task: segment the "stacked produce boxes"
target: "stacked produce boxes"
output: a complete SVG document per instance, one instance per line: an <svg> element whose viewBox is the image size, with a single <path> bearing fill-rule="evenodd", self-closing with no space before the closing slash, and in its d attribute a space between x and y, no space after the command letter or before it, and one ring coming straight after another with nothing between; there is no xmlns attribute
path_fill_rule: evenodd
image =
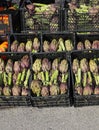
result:
<svg viewBox="0 0 99 130"><path fill-rule="evenodd" d="M99 105L99 85L98 81L99 75L99 69L98 65L99 57L98 51L99 47L99 7L97 1L88 1L84 0L78 1L63 0L60 2L57 1L57 4L44 4L34 3L28 6L21 6L19 13L20 17L19 21L20 23L19 27L17 25L13 26L13 19L10 20L9 25L11 24L12 28L8 33L7 29L0 37L0 63L1 61L0 70L0 106L29 106L38 107L69 106L73 105L76 107L80 106ZM21 26L21 30L17 28L20 28ZM91 6L96 5L93 7ZM32 9L31 11L30 6Z"/></svg>
<svg viewBox="0 0 99 130"><path fill-rule="evenodd" d="M63 15L62 18L64 20L63 24L64 22L63 27L63 31L82 32L99 32L99 4L98 0L92 0L94 1L88 0L90 1L84 0L85 1L81 0L71 0L71 2L66 4L64 1ZM67 7L66 5L68 5L68 9Z"/></svg>

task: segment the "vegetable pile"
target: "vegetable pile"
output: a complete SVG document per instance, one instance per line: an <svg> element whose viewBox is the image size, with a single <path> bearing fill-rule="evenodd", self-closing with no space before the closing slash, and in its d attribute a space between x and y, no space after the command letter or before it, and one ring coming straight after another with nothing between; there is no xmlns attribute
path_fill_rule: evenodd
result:
<svg viewBox="0 0 99 130"><path fill-rule="evenodd" d="M77 50L90 49L99 49L99 40L94 40L93 42L89 42L91 41L87 39L83 42L81 42L81 41L77 43Z"/></svg>
<svg viewBox="0 0 99 130"><path fill-rule="evenodd" d="M24 15L25 27L27 30L44 30L57 31L58 29L58 15L57 6L56 8L55 4L45 5L47 4L32 3L34 4L28 5L27 5L24 11Z"/></svg>
<svg viewBox="0 0 99 130"><path fill-rule="evenodd" d="M99 94L99 66L98 68L99 64L99 58L92 59L88 60L85 58L84 58L80 60L76 59L74 59L72 65L72 69L74 76L74 88L77 94L82 95L86 95Z"/></svg>
<svg viewBox="0 0 99 130"><path fill-rule="evenodd" d="M53 61L48 59L49 58L45 58L41 59L37 58L34 62L32 66L33 74L33 79L31 83L31 86L30 87L33 94L33 95L38 96L46 96L53 95L51 96L56 95L63 94L67 93L68 89L68 61L65 59L55 58Z"/></svg>
<svg viewBox="0 0 99 130"><path fill-rule="evenodd" d="M73 44L73 42L69 39L68 39L64 41L64 39L62 38L57 39L59 40L54 39L50 40L52 41L50 42L46 40L44 40L43 45L43 51L46 52L53 52L58 51L56 52L66 51L70 51L74 49Z"/></svg>
<svg viewBox="0 0 99 130"><path fill-rule="evenodd" d="M29 56L27 55L24 56L20 59L22 60L18 60L14 61L11 59L6 60L8 61L4 60L2 59L4 58L0 58L0 95L11 96L11 95L16 96L21 96L19 95L26 96L28 95L28 85L30 74L29 64L30 64Z"/></svg>
<svg viewBox="0 0 99 130"><path fill-rule="evenodd" d="M11 52L22 52L26 51L27 52L31 52L35 53L40 51L40 42L38 38L36 36L33 40L33 42L31 39L27 39L27 42L26 43L22 42L19 43L18 40L14 40L11 44Z"/></svg>

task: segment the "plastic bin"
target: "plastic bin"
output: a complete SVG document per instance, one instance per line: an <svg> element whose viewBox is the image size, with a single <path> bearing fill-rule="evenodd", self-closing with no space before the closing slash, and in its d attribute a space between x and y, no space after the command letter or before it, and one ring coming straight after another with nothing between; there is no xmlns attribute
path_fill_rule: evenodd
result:
<svg viewBox="0 0 99 130"><path fill-rule="evenodd" d="M75 4L78 8L80 5L84 5L89 6L99 5L99 1L97 0L61 0L62 5L61 3L62 7L63 8L68 8L70 6L67 4L71 3Z"/></svg>
<svg viewBox="0 0 99 130"><path fill-rule="evenodd" d="M99 105L99 95L97 94L96 96L95 94L89 95L81 95L77 94L77 92L75 91L75 87L74 83L75 85L75 80L74 75L72 71L72 68L71 71L72 79L73 91L73 95L74 103L74 107L78 107L89 106ZM89 62L90 59L98 58L99 56L99 51L97 50L93 50L89 51L87 50L85 51L76 51L71 53L71 67L72 65L73 59L78 58L76 59L81 60L82 58L86 58ZM93 87L92 87L94 91L95 85L96 87L94 80L92 84Z"/></svg>
<svg viewBox="0 0 99 130"><path fill-rule="evenodd" d="M67 33L61 32L57 33L58 32L54 33L43 33L42 36L42 50L44 53L43 45L44 41L48 41L50 46L51 41L54 39L58 40L57 41L57 45L59 40L61 37L63 40L63 44L64 42L65 43L65 39L66 40L70 40L72 42L73 48L75 46L74 43L74 34L72 33ZM66 52L66 47L64 51ZM57 50L58 52L58 47ZM49 51L50 53L50 48ZM64 45L65 48L65 44ZM63 51L63 50L62 49L62 51ZM52 50L52 52L53 52L53 51Z"/></svg>
<svg viewBox="0 0 99 130"><path fill-rule="evenodd" d="M17 40L19 43L17 44L24 43L26 46L26 44L28 40L32 40L33 43L34 38L36 38L37 37L40 43L41 44L41 34L35 34L21 33L13 33L15 34L11 34L10 37L10 52L11 50L11 43L12 45L13 41ZM40 47L38 51L39 52L41 52L41 45L40 46ZM19 46L19 45L18 44L18 46ZM32 48L33 50L33 47ZM25 51L26 53L26 50Z"/></svg>
<svg viewBox="0 0 99 130"><path fill-rule="evenodd" d="M31 105L30 98L30 90L28 86L28 95L26 96L21 96L23 95L17 96L13 96L11 92L11 96L6 96L2 94L0 96L0 107L4 107L19 106L30 106ZM30 57L29 53L14 53L6 52L4 53L0 53L0 58L3 58L5 62L6 63L8 59L12 59L12 61L20 60L23 56L28 55L29 57L30 59ZM1 86L3 90L4 83L4 81ZM20 88L22 88L22 84L21 83ZM30 84L30 80L29 78L29 82ZM10 87L12 88L12 84Z"/></svg>
<svg viewBox="0 0 99 130"><path fill-rule="evenodd" d="M85 50L85 45L84 45L85 41L85 40L89 40L91 44L91 48L89 49L94 49L93 47L93 42L97 40L98 41L99 41L99 34L77 34L76 32L75 39L75 50L77 50L77 46L78 42L82 42L84 46L84 47ZM95 48L95 49L99 49L98 46L95 46L98 48ZM97 43L98 43L99 42L97 42Z"/></svg>
<svg viewBox="0 0 99 130"><path fill-rule="evenodd" d="M63 31L76 32L84 32L82 33L87 32L99 32L99 13L95 14L83 13L78 13L75 11L71 12L71 11L67 9L63 9L62 18L64 22L63 21L62 29Z"/></svg>
<svg viewBox="0 0 99 130"><path fill-rule="evenodd" d="M32 92L32 89L31 92L31 103L33 107L47 107L62 106L69 106L71 105L70 90L71 86L70 85L70 65L69 65L69 69L68 71L69 75L67 83L68 89L67 93L65 94L54 96L48 96L44 97L40 96L39 97L35 96ZM69 63L68 56L67 57L66 53L45 53L47 54L42 53L40 54L32 54L32 64L35 60L35 59L39 58L44 59L42 58L47 58L52 61L53 59L58 58L63 59L67 59L68 61L68 65ZM32 77L33 80L33 75ZM33 74L33 70L32 73Z"/></svg>
<svg viewBox="0 0 99 130"><path fill-rule="evenodd" d="M36 32L55 32L60 31L60 12L59 10L57 11L53 14L45 14L41 13L37 14L33 13L31 16L26 9L21 9L21 32L27 32L31 33Z"/></svg>

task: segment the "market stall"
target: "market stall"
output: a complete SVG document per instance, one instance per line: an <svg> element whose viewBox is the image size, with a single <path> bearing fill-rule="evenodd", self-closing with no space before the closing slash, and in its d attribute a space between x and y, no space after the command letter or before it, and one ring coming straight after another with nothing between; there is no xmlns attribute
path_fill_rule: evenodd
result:
<svg viewBox="0 0 99 130"><path fill-rule="evenodd" d="M89 1L84 0L72 1L68 0L54 1L46 1L46 3L40 0L32 1L28 1L24 0L20 2L18 0L17 2L12 0L6 3L6 4L1 2L0 21L0 85L0 106L28 106L39 107L62 106L70 106L74 105L75 107L82 106L99 105L99 54L98 56L99 50L99 5L98 0Z"/></svg>

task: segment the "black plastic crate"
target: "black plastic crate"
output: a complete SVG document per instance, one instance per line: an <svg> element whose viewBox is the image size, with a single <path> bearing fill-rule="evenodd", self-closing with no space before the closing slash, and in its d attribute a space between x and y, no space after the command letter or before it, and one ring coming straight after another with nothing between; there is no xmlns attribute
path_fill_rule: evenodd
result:
<svg viewBox="0 0 99 130"><path fill-rule="evenodd" d="M63 9L62 20L63 18L63 24L62 29L63 31L76 32L99 32L99 13L95 14L91 14L90 16L90 14L85 12L86 13L78 13L75 11L73 11L73 12L67 9Z"/></svg>
<svg viewBox="0 0 99 130"><path fill-rule="evenodd" d="M0 34L4 34L12 32L12 22L11 15L9 14L2 14L0 11Z"/></svg>
<svg viewBox="0 0 99 130"><path fill-rule="evenodd" d="M4 33L19 33L21 31L21 27L20 16L20 11L18 10L2 10L4 11L0 11L0 15L8 15L9 17L9 26L5 25L4 24L4 28L3 26L1 27L0 25L1 30L0 28L1 31L2 27L6 30L5 31Z"/></svg>
<svg viewBox="0 0 99 130"><path fill-rule="evenodd" d="M30 98L30 90L28 86L28 95L26 96L21 96L23 95L17 96L13 96L11 93L11 96L6 96L2 94L1 96L0 94L0 107L4 107L19 106L30 106L31 105ZM30 54L28 53L14 53L6 52L4 53L0 53L0 58L3 58L5 62L6 63L8 59L12 59L14 61L20 60L23 56L28 55L30 59ZM1 85L2 87L3 89L3 84ZM22 84L20 86L22 89ZM30 84L30 80L29 78L29 82ZM31 65L31 60L30 63ZM12 88L12 85L11 86Z"/></svg>
<svg viewBox="0 0 99 130"><path fill-rule="evenodd" d="M33 43L34 38L37 37L40 43L41 44L41 34L36 34L35 32L35 34L21 33L14 33L10 35L10 52L11 50L11 44L14 43L12 42L16 40L20 43L18 44L23 43L26 45L27 40L32 40ZM38 51L39 52L41 52L41 45L40 46L40 47ZM26 50L25 51L26 53Z"/></svg>
<svg viewBox="0 0 99 130"><path fill-rule="evenodd" d="M99 3L99 1L97 0L70 0L70 2L75 2L79 7L79 5L84 4L89 6L98 5ZM66 0L66 1L67 1L68 0Z"/></svg>
<svg viewBox="0 0 99 130"><path fill-rule="evenodd" d="M49 0L51 1L47 0L42 0L44 1L40 0L31 0L26 3L36 3L47 4L51 4L55 3L55 0ZM21 8L25 6L26 1L24 0L20 2L20 6Z"/></svg>
<svg viewBox="0 0 99 130"><path fill-rule="evenodd" d="M74 75L72 71L72 70L71 68L72 83L73 89L73 93L74 107L78 107L89 106L99 105L99 95L97 94L96 96L95 94L89 95L81 95L77 94L77 92L75 91L75 87L74 83L75 85L75 80ZM86 58L89 62L90 59L98 58L99 56L99 51L97 50L89 50L91 51L86 50L84 51L76 51L71 53L71 67L72 65L73 59L78 58L76 59L81 60L82 58ZM93 81L93 88L95 88L95 84Z"/></svg>
<svg viewBox="0 0 99 130"><path fill-rule="evenodd" d="M74 98L74 107L79 107L88 106L99 105L99 95L83 96L77 96L77 94Z"/></svg>
<svg viewBox="0 0 99 130"><path fill-rule="evenodd" d="M58 40L57 41L57 45L59 40L61 37L63 40L63 44L64 42L65 44L65 40L70 40L72 42L73 48L75 46L74 43L75 42L74 38L74 34L72 33L61 32L58 32L54 33L43 33L42 36L42 50L44 53L43 46L44 41L48 41L50 46L51 41L54 39ZM65 51L66 51L66 49L65 45L64 43ZM58 52L58 49L57 50ZM50 53L50 50L49 51ZM53 52L53 51L52 50L52 52Z"/></svg>
<svg viewBox="0 0 99 130"><path fill-rule="evenodd" d="M27 32L31 33L36 32L55 32L60 31L61 27L60 26L60 17L61 17L60 15L60 11L58 10L54 12L56 13L52 14L45 14L41 13L37 14L33 13L31 16L26 9L22 9L20 10L21 14L21 32Z"/></svg>
<svg viewBox="0 0 99 130"><path fill-rule="evenodd" d="M69 74L67 83L68 87L68 90L66 94L59 95L55 96L45 96L47 97L40 96L38 97L33 94L32 89L31 92L31 103L33 107L47 107L62 106L70 106L71 104L70 89L71 91L70 80L70 66L68 56L65 52L60 52L62 53L48 53L44 54L46 53L36 54L32 54L31 61L32 59L32 65L33 63L35 60L35 59L39 58L44 59L42 58L47 58L52 61L53 59L58 58L63 59L67 59L69 67L68 74ZM33 79L33 75L32 78L31 80ZM33 70L32 73L33 74Z"/></svg>
<svg viewBox="0 0 99 130"><path fill-rule="evenodd" d="M82 42L84 46L84 47L85 50L85 45L84 45L85 41L85 40L89 40L91 44L90 50L91 49L99 49L97 45L97 48L93 48L93 43L94 41L99 41L99 34L98 33L96 34L77 34L76 32L75 37L75 50L77 50L77 44L80 42ZM98 43L99 42L97 42L97 43Z"/></svg>
<svg viewBox="0 0 99 130"><path fill-rule="evenodd" d="M82 5L90 6L99 5L99 1L97 0L61 0L61 6L62 4L61 8L68 8L69 7L69 3L71 3L77 6L78 8L81 4Z"/></svg>

